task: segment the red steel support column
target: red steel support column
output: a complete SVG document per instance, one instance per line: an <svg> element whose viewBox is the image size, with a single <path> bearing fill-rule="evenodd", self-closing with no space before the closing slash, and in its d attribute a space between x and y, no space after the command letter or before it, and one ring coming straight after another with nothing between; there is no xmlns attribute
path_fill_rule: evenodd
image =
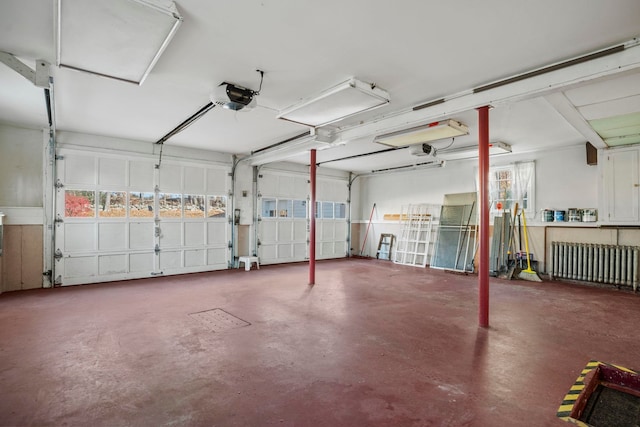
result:
<svg viewBox="0 0 640 427"><path fill-rule="evenodd" d="M310 204L310 222L309 255L309 285L315 285L315 272L316 226L316 150L312 149L310 152L310 197L311 195Z"/></svg>
<svg viewBox="0 0 640 427"><path fill-rule="evenodd" d="M479 284L479 326L484 327L489 327L489 214L489 137L489 106L478 107L478 113L479 133L478 137L479 143L479 193L480 199L479 203L480 209L480 253L478 282Z"/></svg>

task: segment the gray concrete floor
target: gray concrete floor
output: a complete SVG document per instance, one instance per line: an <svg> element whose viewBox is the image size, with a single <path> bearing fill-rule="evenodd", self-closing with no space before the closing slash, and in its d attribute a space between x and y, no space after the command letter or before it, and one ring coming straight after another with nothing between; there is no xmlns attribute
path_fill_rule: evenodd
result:
<svg viewBox="0 0 640 427"><path fill-rule="evenodd" d="M505 426L509 425L556 426L569 425L555 417L558 405L589 359L640 369L640 296L631 293L555 282L491 281L490 329L477 327L477 278L421 268L398 266L386 261L356 259L318 262L315 287L309 287L307 264L272 266L250 271L237 270L3 294L0 299L0 425L157 426ZM204 324L196 313L218 308L248 322L249 326L213 331L214 317Z"/></svg>

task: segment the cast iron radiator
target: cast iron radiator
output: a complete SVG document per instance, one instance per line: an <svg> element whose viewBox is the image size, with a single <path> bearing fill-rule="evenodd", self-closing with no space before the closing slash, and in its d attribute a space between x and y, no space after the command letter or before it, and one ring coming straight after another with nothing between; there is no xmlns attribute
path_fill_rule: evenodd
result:
<svg viewBox="0 0 640 427"><path fill-rule="evenodd" d="M560 278L617 285L618 286L632 286L634 291L638 288L639 280L639 268L640 246L629 246L559 242L552 242L551 267L551 278Z"/></svg>

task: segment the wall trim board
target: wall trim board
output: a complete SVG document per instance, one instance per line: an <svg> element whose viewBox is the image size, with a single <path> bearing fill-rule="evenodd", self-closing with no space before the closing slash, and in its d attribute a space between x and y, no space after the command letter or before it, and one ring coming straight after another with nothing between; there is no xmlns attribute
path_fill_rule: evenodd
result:
<svg viewBox="0 0 640 427"><path fill-rule="evenodd" d="M0 206L0 212L4 213L5 215L3 223L7 225L43 225L44 221L44 211L42 207L6 207Z"/></svg>

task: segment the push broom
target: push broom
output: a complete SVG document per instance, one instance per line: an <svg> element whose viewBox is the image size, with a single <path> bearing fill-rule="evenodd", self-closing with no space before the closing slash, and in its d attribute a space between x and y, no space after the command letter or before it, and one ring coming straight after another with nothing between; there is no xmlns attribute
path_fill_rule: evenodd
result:
<svg viewBox="0 0 640 427"><path fill-rule="evenodd" d="M529 281L538 282L542 282L537 273L531 268L530 259L530 255L528 243L528 233L526 223L526 218L525 213L523 208L522 215L524 228L524 232L525 248L527 256L527 269L521 271L518 276L521 279Z"/></svg>

